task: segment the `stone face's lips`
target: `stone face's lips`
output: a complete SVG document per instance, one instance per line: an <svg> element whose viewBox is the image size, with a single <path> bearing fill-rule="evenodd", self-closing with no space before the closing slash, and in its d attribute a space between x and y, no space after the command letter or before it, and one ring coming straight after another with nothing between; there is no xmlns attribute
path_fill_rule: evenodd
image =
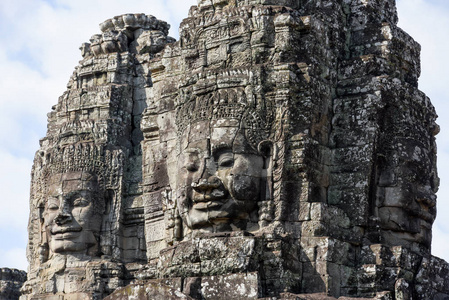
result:
<svg viewBox="0 0 449 300"><path fill-rule="evenodd" d="M195 194L192 200L193 200L193 203L203 202L207 202L217 200L221 200L225 198L226 196L226 192L224 191L219 190L215 190L211 193L204 193L206 194L195 193Z"/></svg>
<svg viewBox="0 0 449 300"><path fill-rule="evenodd" d="M223 204L223 202L219 201L210 201L206 202L199 202L194 204L193 207L194 209L199 210L206 210L214 208L221 207Z"/></svg>
<svg viewBox="0 0 449 300"><path fill-rule="evenodd" d="M63 228L52 229L51 232L52 235L63 234L67 233L80 232L82 231L82 228L80 227L61 227Z"/></svg>

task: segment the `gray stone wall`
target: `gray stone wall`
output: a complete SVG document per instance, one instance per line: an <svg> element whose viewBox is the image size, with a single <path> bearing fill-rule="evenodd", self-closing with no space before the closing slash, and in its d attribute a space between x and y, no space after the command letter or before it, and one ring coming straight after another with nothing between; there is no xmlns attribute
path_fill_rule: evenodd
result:
<svg viewBox="0 0 449 300"><path fill-rule="evenodd" d="M49 115L48 131L36 155L32 176L28 256L31 268L20 299L81 298L101 299L112 293L108 299L146 298L249 299L276 297L282 299L319 299L349 297L376 299L449 299L449 264L430 255L431 231L439 182L436 170L436 113L430 101L418 88L420 46L398 27L394 0L320 0L306 1L200 0L181 24L179 42L167 36L169 24L141 13L115 17L100 24L101 32L80 47L83 57L68 84L68 88Z"/></svg>
<svg viewBox="0 0 449 300"><path fill-rule="evenodd" d="M0 299L8 300L12 300L20 298L20 289L27 278L26 272L14 269L2 268L0 270Z"/></svg>

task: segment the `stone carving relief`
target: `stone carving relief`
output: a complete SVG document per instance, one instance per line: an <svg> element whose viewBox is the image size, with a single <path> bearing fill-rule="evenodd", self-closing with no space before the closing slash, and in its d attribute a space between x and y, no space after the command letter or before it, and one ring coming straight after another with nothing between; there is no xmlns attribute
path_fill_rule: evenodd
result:
<svg viewBox="0 0 449 300"><path fill-rule="evenodd" d="M130 51L136 51L140 54L149 53L155 53L161 50L166 43L175 41L171 38L167 38L169 26L166 22L158 20L153 16L142 14L126 14L109 19L99 25L103 33L94 35L90 40L91 44L84 43L81 47L83 57L87 57L93 54L96 57L105 54Z"/></svg>
<svg viewBox="0 0 449 300"><path fill-rule="evenodd" d="M50 253L84 253L94 256L98 253L102 219L105 211L105 197L99 189L98 183L96 175L81 171L82 172L72 172L52 175L48 180L48 188L46 194L46 200L44 212L44 224Z"/></svg>
<svg viewBox="0 0 449 300"><path fill-rule="evenodd" d="M119 150L113 151L102 149L101 145L70 145L60 149L61 153L49 153L46 158L48 161L43 162L43 171L36 180L45 187L38 199L37 208L43 210L41 214L45 232L42 240L48 243L52 253L75 252L83 252L95 246L95 251L91 253L95 256L101 252L99 245L100 235L104 239L104 235L100 234L103 221L107 214L106 208L110 209L117 205L118 199L111 199L108 191L114 191L120 195L120 183L123 172L123 155ZM100 154L102 150L105 154Z"/></svg>
<svg viewBox="0 0 449 300"><path fill-rule="evenodd" d="M48 134L41 141L41 147L36 154L32 174L28 255L30 266L27 280L22 289L23 299L70 297L101 299L134 278L136 272L147 259L142 198L140 183L142 179L140 142L143 138L140 128L141 115L147 104L150 80L144 60L149 60L169 42L175 41L167 35L169 27L167 23L143 14L127 14L109 19L100 25L102 33L93 36L90 43L84 43L80 48L83 58L70 80L67 89L49 114Z"/></svg>
<svg viewBox="0 0 449 300"><path fill-rule="evenodd" d="M35 190L32 206L37 218L31 220L30 225L39 230L34 232L33 242L29 244L30 263L31 267L27 283L23 286L23 291L47 295L53 293L85 293L93 292L101 295L105 290L86 287L91 284L99 283L100 277L94 275L99 264L111 261L114 256L113 249L117 247L118 224L114 221L120 213L121 185L123 174L124 157L121 149L105 148L102 144L85 143L83 144L71 144L44 152L37 152L33 185L41 188ZM65 277L75 277L80 283L71 286ZM115 264L114 268L121 270L121 266ZM93 272L90 278L85 272Z"/></svg>
<svg viewBox="0 0 449 300"><path fill-rule="evenodd" d="M241 0L200 0L181 24L179 42L167 36L170 25L146 14L128 14L114 17L100 24L101 31L80 47L82 58L69 82L68 88L50 112L47 136L41 140L32 171L28 256L30 268L21 299L130 299L149 296L171 299L288 299L304 293L316 300L325 295L377 299L400 299L403 294L425 299L449 297L449 278L429 284L426 278L447 278L449 265L430 255L431 226L435 216L435 195L438 185L435 148L436 114L428 99L417 90L418 44L398 28L394 0L345 1Z"/></svg>
<svg viewBox="0 0 449 300"><path fill-rule="evenodd" d="M178 171L176 181L175 195L178 211L187 227L191 229L200 229L213 232L230 231L239 229L253 231L258 228L258 206L261 202L272 197L266 194L271 183L266 180L272 176L267 174L271 161L270 142L264 134L271 128L265 124L270 122L266 111L257 110L250 112L249 104L243 90L224 89L219 92L196 97L193 101L184 104L178 111L179 142Z"/></svg>
<svg viewBox="0 0 449 300"><path fill-rule="evenodd" d="M426 247L431 247L431 228L436 216L436 193L438 189L439 181L435 166L436 154L430 149L434 147L433 136L437 134L438 126L434 121L428 124L426 130L411 130L407 132L404 128L409 128L414 125L403 115L399 115L387 106L384 113L385 117L383 126L387 126L399 133L393 140L385 140L382 149L387 155L379 156L379 182L378 201L380 222L382 227L391 231L385 238L390 241L402 236L403 240L416 242ZM410 111L411 115L418 113ZM423 101L424 99L416 97Z"/></svg>

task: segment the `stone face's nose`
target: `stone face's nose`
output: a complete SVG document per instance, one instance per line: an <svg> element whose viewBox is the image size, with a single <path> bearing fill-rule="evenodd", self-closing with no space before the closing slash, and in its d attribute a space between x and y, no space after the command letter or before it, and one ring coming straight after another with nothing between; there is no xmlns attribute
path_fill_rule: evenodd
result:
<svg viewBox="0 0 449 300"><path fill-rule="evenodd" d="M62 225L67 223L71 221L71 219L72 219L70 214L64 211L60 211L56 217L55 219L55 223L58 225Z"/></svg>
<svg viewBox="0 0 449 300"><path fill-rule="evenodd" d="M70 208L67 201L63 200L61 200L61 205L58 211L58 213L56 217L55 218L55 223L59 225L62 225L67 223L71 221L72 217L71 213L70 212Z"/></svg>

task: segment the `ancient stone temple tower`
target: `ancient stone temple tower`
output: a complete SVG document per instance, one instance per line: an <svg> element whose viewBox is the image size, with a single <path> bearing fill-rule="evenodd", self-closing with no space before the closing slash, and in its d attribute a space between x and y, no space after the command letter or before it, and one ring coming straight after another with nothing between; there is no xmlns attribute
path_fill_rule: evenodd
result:
<svg viewBox="0 0 449 300"><path fill-rule="evenodd" d="M449 299L449 264L429 254L439 180L436 171L436 114L430 101L418 88L420 46L397 26L395 0L199 0L181 24L179 42L167 36L169 24L145 14L128 14L112 18L99 25L102 31L81 47L83 57L68 84L68 88L49 115L48 132L36 154L32 175L28 280L23 286L21 299L307 299L339 297L382 299Z"/></svg>

